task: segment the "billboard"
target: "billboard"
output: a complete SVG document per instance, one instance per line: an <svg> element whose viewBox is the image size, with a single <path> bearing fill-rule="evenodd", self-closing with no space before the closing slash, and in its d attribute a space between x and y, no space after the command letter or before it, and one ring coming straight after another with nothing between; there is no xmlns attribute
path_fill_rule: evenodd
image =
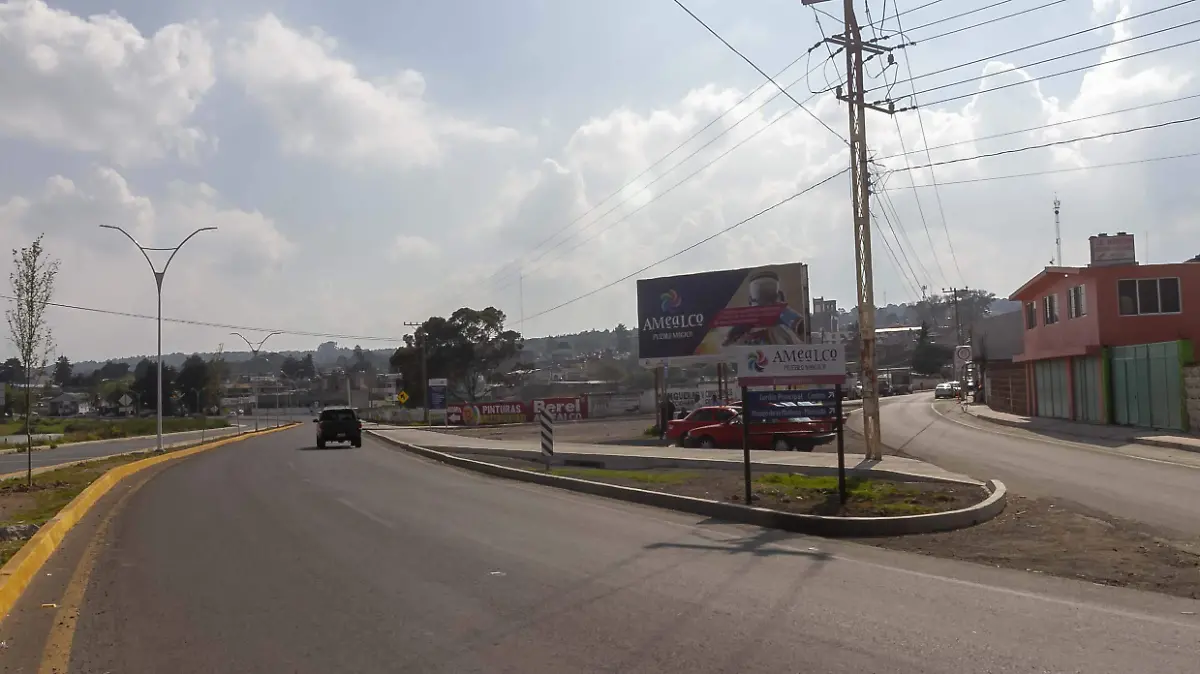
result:
<svg viewBox="0 0 1200 674"><path fill-rule="evenodd" d="M808 268L802 262L638 280L637 288L638 314L638 356L644 366L727 360L729 347L757 345L795 345L809 342L810 331Z"/></svg>
<svg viewBox="0 0 1200 674"><path fill-rule="evenodd" d="M544 409L549 412L553 421L557 422L573 420L581 420L587 418L587 409L586 400L581 397L561 397L557 398L550 398L536 399L532 401L532 415L535 420Z"/></svg>
<svg viewBox="0 0 1200 674"><path fill-rule="evenodd" d="M817 345L738 347L739 384L744 385L774 385L790 383L829 384L845 383L846 363L844 347L840 344L821 344Z"/></svg>
<svg viewBox="0 0 1200 674"><path fill-rule="evenodd" d="M517 423L523 423L529 420L529 409L525 402L516 401L514 402L484 402L468 404L456 404L447 406L447 423L453 425L466 425L470 426L496 424Z"/></svg>
<svg viewBox="0 0 1200 674"><path fill-rule="evenodd" d="M1102 234L1089 237L1091 266L1100 266L1126 264L1134 264L1136 261L1134 236L1123 232L1119 232L1115 235Z"/></svg>

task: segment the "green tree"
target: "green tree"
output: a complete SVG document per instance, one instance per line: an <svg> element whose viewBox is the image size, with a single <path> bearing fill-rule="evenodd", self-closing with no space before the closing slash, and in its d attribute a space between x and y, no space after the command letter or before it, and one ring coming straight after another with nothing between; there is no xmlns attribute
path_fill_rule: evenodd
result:
<svg viewBox="0 0 1200 674"><path fill-rule="evenodd" d="M280 372L286 377L290 379L295 379L299 378L301 369L301 361L290 355L285 358L280 366Z"/></svg>
<svg viewBox="0 0 1200 674"><path fill-rule="evenodd" d="M71 381L72 375L72 365L68 358L64 355L60 355L55 364L53 375L54 382L61 387L65 387Z"/></svg>
<svg viewBox="0 0 1200 674"><path fill-rule="evenodd" d="M631 334L629 329L623 323L619 323L614 329L615 341L615 350L620 353L627 353L631 351Z"/></svg>
<svg viewBox="0 0 1200 674"><path fill-rule="evenodd" d="M26 421L27 451L27 483L32 486L32 428L29 422L32 397L31 375L44 369L54 346L52 331L46 320L45 312L53 296L54 283L59 269L59 260L50 258L42 244L43 236L39 235L30 246L12 252L12 269L10 276L12 308L5 312L11 338L23 366L24 382L24 405Z"/></svg>
<svg viewBox="0 0 1200 674"><path fill-rule="evenodd" d="M939 372L943 366L951 362L953 357L953 349L947 346L939 345L932 341L930 333L930 325L923 321L917 344L914 350L911 365L913 372L921 374L934 374Z"/></svg>
<svg viewBox="0 0 1200 674"><path fill-rule="evenodd" d="M141 409L157 409L157 368L152 365L143 369L140 362L136 371L141 372L140 376L136 375L131 387L131 391L140 403ZM175 368L164 364L162 378L164 408L163 412L164 416L172 414L172 398L176 391L175 385L177 374ZM144 363L150 363L146 359Z"/></svg>
<svg viewBox="0 0 1200 674"><path fill-rule="evenodd" d="M311 379L317 377L317 370L312 353L307 353L300 361L300 365L297 376L302 378Z"/></svg>
<svg viewBox="0 0 1200 674"><path fill-rule="evenodd" d="M182 403L185 408L190 409L195 413L199 413L205 408L211 406L214 402L209 397L209 363L197 354L193 354L184 361L175 381L175 388L182 397Z"/></svg>
<svg viewBox="0 0 1200 674"><path fill-rule="evenodd" d="M424 404L421 365L422 343L426 350L428 378L443 377L449 380L451 392L469 401L479 400L495 387L502 384L509 373L517 366L516 357L522 346L521 334L504 328L505 314L492 306L479 311L464 307L454 312L449 318L431 317L405 338L406 345L394 352L389 361L393 372L401 373L405 382L419 382L407 388L416 405Z"/></svg>
<svg viewBox="0 0 1200 674"><path fill-rule="evenodd" d="M0 382L24 383L24 368L20 359L16 358L8 358L0 367Z"/></svg>

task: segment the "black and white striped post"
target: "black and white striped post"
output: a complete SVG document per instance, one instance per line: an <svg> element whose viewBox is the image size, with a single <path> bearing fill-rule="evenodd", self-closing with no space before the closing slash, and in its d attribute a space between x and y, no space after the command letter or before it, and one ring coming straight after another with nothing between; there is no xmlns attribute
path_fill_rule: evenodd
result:
<svg viewBox="0 0 1200 674"><path fill-rule="evenodd" d="M542 454L545 461L546 470L549 470L554 455L553 442L554 429L553 424L553 418L548 410L544 409L540 412L539 419L540 425L541 447Z"/></svg>

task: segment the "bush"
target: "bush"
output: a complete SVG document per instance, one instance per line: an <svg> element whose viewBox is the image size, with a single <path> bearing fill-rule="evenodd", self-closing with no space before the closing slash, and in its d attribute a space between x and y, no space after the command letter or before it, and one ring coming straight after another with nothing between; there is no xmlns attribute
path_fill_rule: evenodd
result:
<svg viewBox="0 0 1200 674"><path fill-rule="evenodd" d="M644 431L644 435L649 436L656 437L660 435L660 431L659 426L656 424L649 427Z"/></svg>

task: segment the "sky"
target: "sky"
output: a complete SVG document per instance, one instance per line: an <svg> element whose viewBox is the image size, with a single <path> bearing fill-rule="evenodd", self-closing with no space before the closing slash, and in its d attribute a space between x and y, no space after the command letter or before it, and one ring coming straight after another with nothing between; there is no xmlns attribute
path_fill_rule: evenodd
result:
<svg viewBox="0 0 1200 674"><path fill-rule="evenodd" d="M171 248L198 227L217 227L190 240L173 259L161 291L164 317L233 326L255 342L270 329L302 333L271 336L267 349L311 349L332 334L342 346L393 347L411 323L466 307L497 306L524 335L539 336L636 323L636 278L789 262L808 262L813 294L856 305L854 247L848 174L847 111L831 90L845 78L845 59L820 41L841 29L841 3L824 3L832 19L795 0L684 1L690 10L784 87L802 110L671 0L449 0L441 1L319 0L110 0L102 11L95 0L0 1L0 247L27 247L39 234L60 266L53 301L78 307L154 316L157 299L150 267L127 238L98 225L122 226L145 247ZM1089 234L1135 233L1140 262L1175 262L1200 254L1193 180L1200 158L1139 161L1200 151L1193 122L983 158L977 156L1197 116L1200 97L1097 117L1093 116L1197 94L1198 47L1200 4L1175 0L944 0L856 1L865 36L895 50L866 64L868 98L916 110L866 113L867 139L875 174L873 246L876 304L902 302L950 287L984 288L1005 297L1055 257L1053 200L1062 201L1063 263L1086 264ZM51 306L48 313L58 351L76 361L155 353L155 321ZM230 328L166 323L163 352L245 349ZM699 246L654 264L832 176L828 182ZM955 31L1028 8L1025 14ZM169 253L149 253L160 269Z"/></svg>

